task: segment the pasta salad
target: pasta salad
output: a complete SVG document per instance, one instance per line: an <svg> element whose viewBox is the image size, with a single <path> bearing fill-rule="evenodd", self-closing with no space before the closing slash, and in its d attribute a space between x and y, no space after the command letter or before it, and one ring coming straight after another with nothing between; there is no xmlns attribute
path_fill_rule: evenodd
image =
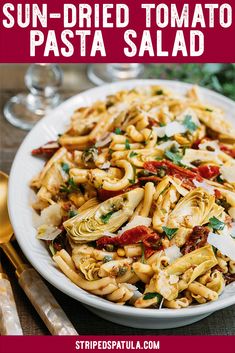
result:
<svg viewBox="0 0 235 353"><path fill-rule="evenodd" d="M36 194L36 200L32 206L38 212L37 237L45 242L57 266L70 280L83 289L120 305L129 305L141 308L164 308L179 309L194 304L216 300L226 286L235 280L235 130L225 118L221 110L206 104L200 100L197 87L192 87L183 97L156 85L120 91L87 107L81 107L74 112L67 131L54 140L32 151L32 155L46 158L46 162L41 172L30 183Z"/></svg>

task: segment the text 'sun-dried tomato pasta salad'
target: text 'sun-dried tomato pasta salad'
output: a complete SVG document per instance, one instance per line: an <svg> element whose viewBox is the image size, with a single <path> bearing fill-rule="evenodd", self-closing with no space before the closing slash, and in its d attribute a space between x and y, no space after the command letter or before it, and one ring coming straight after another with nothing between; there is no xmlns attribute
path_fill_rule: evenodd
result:
<svg viewBox="0 0 235 353"><path fill-rule="evenodd" d="M235 280L235 173L235 129L224 119L223 112L215 107L202 104L195 87L184 96L179 96L158 85L121 91L87 107L80 108L74 113L68 130L56 140L32 151L33 155L43 155L49 158L40 174L32 180L31 185L36 191L36 201L32 207L40 214L36 236L46 242L56 264L70 280L83 289L121 305L130 305L141 308L183 308L196 303L202 304L217 299L226 285Z"/></svg>

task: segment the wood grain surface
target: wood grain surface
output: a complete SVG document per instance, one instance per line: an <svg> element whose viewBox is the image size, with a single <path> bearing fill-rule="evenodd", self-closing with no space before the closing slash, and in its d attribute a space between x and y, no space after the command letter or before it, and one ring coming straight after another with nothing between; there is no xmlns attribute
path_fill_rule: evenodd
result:
<svg viewBox="0 0 235 353"><path fill-rule="evenodd" d="M182 328L162 330L146 330L130 328L111 323L92 314L82 305L77 301L69 297L50 285L47 284L79 333L89 335L109 335L122 334L133 335L137 334L176 335L231 335L235 334L235 306L230 307L213 314L203 320L191 325ZM9 174L12 162L19 146L27 133L10 125L5 119L3 115L3 106L10 97L17 93L26 91L24 83L24 75L28 65L2 64L0 67L0 170ZM9 276L12 284L18 310L23 329L25 335L49 335L48 331L17 282L13 269L1 251L0 256L5 270ZM88 80L86 74L86 65L82 64L75 65L61 65L64 72L64 81L61 90L61 94L66 98L93 86Z"/></svg>

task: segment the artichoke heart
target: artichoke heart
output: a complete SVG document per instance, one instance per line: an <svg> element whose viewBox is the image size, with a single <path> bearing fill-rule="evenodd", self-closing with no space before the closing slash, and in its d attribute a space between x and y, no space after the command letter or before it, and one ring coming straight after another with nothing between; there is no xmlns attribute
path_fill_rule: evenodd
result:
<svg viewBox="0 0 235 353"><path fill-rule="evenodd" d="M167 227L175 228L184 227L188 228L192 228L197 225L200 225L204 223L203 221L210 212L215 203L215 197L207 193L204 189L200 188L196 188L188 193L187 195L180 200L168 218ZM222 209L219 211L222 212Z"/></svg>
<svg viewBox="0 0 235 353"><path fill-rule="evenodd" d="M144 190L140 187L135 189L121 195L116 196L107 200L100 204L88 209L86 209L74 217L64 222L63 224L72 243L84 243L96 240L103 236L105 232L115 232L129 219L140 202L143 198L144 194Z"/></svg>

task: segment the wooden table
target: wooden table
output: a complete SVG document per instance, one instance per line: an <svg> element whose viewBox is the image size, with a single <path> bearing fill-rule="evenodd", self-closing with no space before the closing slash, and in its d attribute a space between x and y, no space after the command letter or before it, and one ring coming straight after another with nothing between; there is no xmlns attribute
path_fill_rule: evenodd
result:
<svg viewBox="0 0 235 353"><path fill-rule="evenodd" d="M59 291L48 284L54 295L69 317L80 334L98 334L102 335L109 334L128 334L133 335L137 334L176 335L231 335L235 333L235 306L222 310L213 314L201 321L191 325L182 328L162 330L145 330L130 328L111 323L100 318L91 313L78 302ZM0 169L5 172L9 173L13 159L18 148L26 134L26 132L12 126L4 119L2 111L5 102L13 95L26 90L24 83L24 76L27 65L9 65L5 64L0 66ZM25 335L48 335L49 333L45 326L19 286L15 278L13 269L1 252L3 265L11 280L19 314ZM87 79L86 74L86 65L78 64L76 65L62 65L64 72L64 82L61 92L65 98L93 86Z"/></svg>

